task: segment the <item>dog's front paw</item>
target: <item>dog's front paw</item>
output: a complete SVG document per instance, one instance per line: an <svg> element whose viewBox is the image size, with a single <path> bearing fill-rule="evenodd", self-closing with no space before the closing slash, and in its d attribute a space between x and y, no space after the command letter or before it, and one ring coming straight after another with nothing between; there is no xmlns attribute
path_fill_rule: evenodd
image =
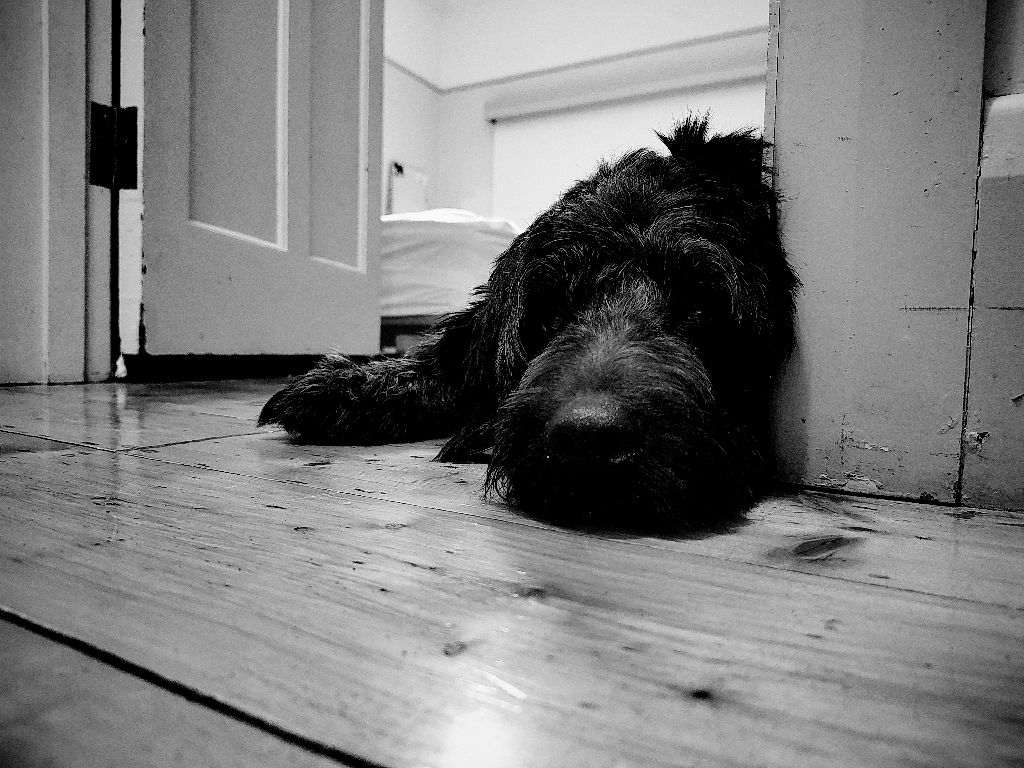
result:
<svg viewBox="0 0 1024 768"><path fill-rule="evenodd" d="M278 392L264 405L257 422L259 426L277 424L305 442L350 442L355 435L349 435L366 386L367 376L365 369L340 354L330 354L321 359L316 367Z"/></svg>
<svg viewBox="0 0 1024 768"><path fill-rule="evenodd" d="M415 361L407 359L372 359L358 364L341 354L330 354L321 359L316 367L273 396L264 406L258 420L259 425L278 424L302 442L332 444L371 445L439 437L453 430L448 402L441 388L417 369Z"/></svg>

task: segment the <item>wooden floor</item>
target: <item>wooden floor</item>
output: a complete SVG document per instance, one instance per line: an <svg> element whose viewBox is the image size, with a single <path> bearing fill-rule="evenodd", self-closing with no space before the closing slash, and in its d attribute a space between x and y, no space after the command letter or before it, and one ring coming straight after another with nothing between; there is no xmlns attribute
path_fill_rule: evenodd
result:
<svg viewBox="0 0 1024 768"><path fill-rule="evenodd" d="M1024 766L1024 515L809 493L765 500L736 533L686 540L601 537L545 527L479 498L483 466L430 463L439 443L363 448L294 446L277 431L255 429L255 416L274 383L238 382L207 385L103 385L0 388L0 766L387 766L415 768L714 766Z"/></svg>

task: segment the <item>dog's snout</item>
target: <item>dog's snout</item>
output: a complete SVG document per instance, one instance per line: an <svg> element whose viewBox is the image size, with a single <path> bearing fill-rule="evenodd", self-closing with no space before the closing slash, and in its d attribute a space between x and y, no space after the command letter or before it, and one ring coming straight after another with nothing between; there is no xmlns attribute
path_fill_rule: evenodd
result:
<svg viewBox="0 0 1024 768"><path fill-rule="evenodd" d="M545 440L549 455L575 464L618 463L627 458L631 452L633 443L629 421L623 410L610 396L599 394L584 394L576 397L560 406L547 426Z"/></svg>

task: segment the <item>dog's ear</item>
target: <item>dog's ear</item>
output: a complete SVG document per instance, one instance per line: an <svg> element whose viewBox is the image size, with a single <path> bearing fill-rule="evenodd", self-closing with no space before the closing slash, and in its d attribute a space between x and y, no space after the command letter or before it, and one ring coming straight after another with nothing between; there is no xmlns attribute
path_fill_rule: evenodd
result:
<svg viewBox="0 0 1024 768"><path fill-rule="evenodd" d="M746 128L724 134L712 134L710 125L711 112L693 113L675 125L672 134L655 133L668 149L673 159L685 167L693 169L710 169L719 177L726 171L744 179L760 181L763 168L764 149L767 144L754 128Z"/></svg>

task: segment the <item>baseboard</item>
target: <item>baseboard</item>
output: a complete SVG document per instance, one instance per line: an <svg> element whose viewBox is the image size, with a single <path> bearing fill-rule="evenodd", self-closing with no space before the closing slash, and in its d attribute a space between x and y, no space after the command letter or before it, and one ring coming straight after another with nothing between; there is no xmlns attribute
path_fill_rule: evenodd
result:
<svg viewBox="0 0 1024 768"><path fill-rule="evenodd" d="M229 379L278 378L302 374L313 367L321 355L152 355L143 354L124 356L127 377L123 380L131 382L159 382L204 381Z"/></svg>

